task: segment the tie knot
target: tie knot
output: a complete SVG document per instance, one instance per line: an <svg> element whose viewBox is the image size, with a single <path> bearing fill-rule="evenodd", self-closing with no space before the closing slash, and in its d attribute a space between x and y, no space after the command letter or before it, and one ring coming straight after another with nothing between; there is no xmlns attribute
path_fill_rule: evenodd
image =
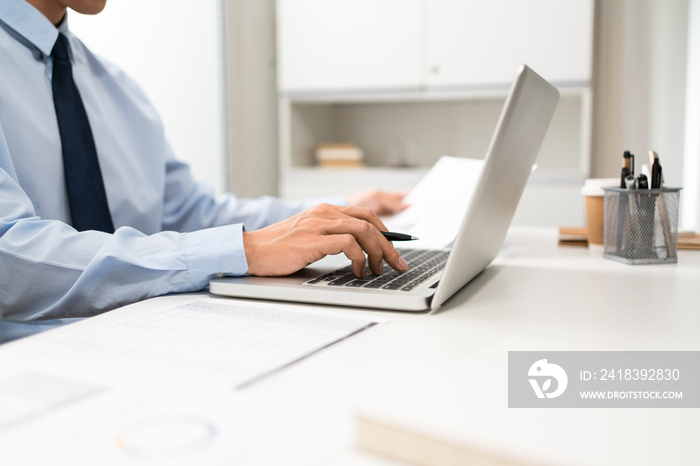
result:
<svg viewBox="0 0 700 466"><path fill-rule="evenodd" d="M52 50L51 55L55 60L62 60L69 61L69 55L70 45L67 37L63 34L59 33L56 41Z"/></svg>

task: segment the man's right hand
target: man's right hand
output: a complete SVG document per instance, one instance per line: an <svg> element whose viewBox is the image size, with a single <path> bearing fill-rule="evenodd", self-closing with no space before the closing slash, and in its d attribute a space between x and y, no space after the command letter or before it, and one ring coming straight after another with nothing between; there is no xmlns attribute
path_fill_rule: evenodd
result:
<svg viewBox="0 0 700 466"><path fill-rule="evenodd" d="M352 270L356 276L361 277L365 275L365 252L370 270L375 274L381 274L384 260L395 270L404 271L409 267L393 246L380 232L388 230L378 217L369 209L357 207L345 207L322 204L306 210L292 217L259 230L243 232L244 247L249 268L248 274L260 276L284 276L295 272L327 255L343 253L352 261Z"/></svg>

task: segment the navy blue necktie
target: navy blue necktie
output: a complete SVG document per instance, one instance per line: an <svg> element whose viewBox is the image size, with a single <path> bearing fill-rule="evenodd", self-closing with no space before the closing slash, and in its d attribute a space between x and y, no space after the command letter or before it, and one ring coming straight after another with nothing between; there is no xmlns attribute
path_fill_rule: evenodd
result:
<svg viewBox="0 0 700 466"><path fill-rule="evenodd" d="M114 229L108 206L102 177L94 141L85 109L73 78L71 62L69 56L70 46L67 37L60 33L51 53L53 60L52 87L55 108L61 140L65 179L73 227L79 231L96 230L113 233Z"/></svg>

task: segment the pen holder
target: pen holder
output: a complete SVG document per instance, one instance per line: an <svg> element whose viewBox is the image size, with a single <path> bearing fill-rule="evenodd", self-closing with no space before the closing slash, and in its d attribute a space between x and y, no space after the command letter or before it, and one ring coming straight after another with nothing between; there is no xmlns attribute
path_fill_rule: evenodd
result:
<svg viewBox="0 0 700 466"><path fill-rule="evenodd" d="M677 263L678 224L680 192L681 188L639 189L604 188L605 192L604 205L604 257L629 264Z"/></svg>

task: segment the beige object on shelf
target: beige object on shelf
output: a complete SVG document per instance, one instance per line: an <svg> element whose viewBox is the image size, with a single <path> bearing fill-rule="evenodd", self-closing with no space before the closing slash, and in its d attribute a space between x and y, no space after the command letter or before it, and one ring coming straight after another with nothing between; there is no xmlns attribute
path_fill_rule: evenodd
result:
<svg viewBox="0 0 700 466"><path fill-rule="evenodd" d="M314 154L316 159L321 167L344 168L348 167L355 168L363 167L364 151L354 144L348 143L322 143L317 145Z"/></svg>
<svg viewBox="0 0 700 466"><path fill-rule="evenodd" d="M364 168L365 164L361 161L347 160L323 160L319 162L319 167L324 168Z"/></svg>

